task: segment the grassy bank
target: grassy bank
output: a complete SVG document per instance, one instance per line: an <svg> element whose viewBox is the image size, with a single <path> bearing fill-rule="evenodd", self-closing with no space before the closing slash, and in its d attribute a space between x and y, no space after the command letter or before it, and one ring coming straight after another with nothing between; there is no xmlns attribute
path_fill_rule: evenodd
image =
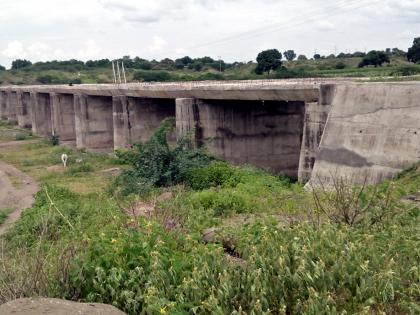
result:
<svg viewBox="0 0 420 315"><path fill-rule="evenodd" d="M419 204L403 197L420 192L420 170L415 166L392 181L360 191L348 186L342 193L319 192L316 198L300 185L251 167L237 167L218 161L205 161L202 167L183 170L185 166L182 150L162 147L162 142L149 144L116 159L53 146L43 140L2 151L0 159L12 164L36 178L43 185L31 209L26 210L4 240L4 252L0 259L0 302L21 296L40 295L78 300L110 303L130 314L419 314L420 271ZM155 183L139 194L123 195L124 190L111 186L116 166L142 180L146 177ZM150 155L164 156L163 162L153 158L152 169L134 163ZM66 171L58 164L61 152L69 153L71 164ZM353 214L355 209L361 211L352 225L345 221L345 214Z"/></svg>
<svg viewBox="0 0 420 315"><path fill-rule="evenodd" d="M177 69L172 67L166 68L158 64L148 70L137 68L126 68L127 82L156 81L186 81L209 80L242 80L275 78L279 79L286 78L323 78L350 77L375 78L379 80L387 80L381 78L394 77L400 80L419 80L420 65L411 63L402 57L392 56L389 64L379 67L373 67L359 68L358 65L363 58L330 58L288 61L284 61L281 69L270 74L255 74L256 62L236 63L221 72L214 68L205 66L197 70L187 68ZM14 84L18 85L39 84L72 84L113 83L113 75L111 66L105 67L88 67L80 65L76 67L66 66L51 69L33 66L17 70L0 71L0 84Z"/></svg>

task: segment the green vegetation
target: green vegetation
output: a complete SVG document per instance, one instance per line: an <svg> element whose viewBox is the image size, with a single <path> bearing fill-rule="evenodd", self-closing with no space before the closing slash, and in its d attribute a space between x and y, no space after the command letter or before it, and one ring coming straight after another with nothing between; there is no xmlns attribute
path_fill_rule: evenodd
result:
<svg viewBox="0 0 420 315"><path fill-rule="evenodd" d="M8 217L9 215L13 210L14 209L8 208L0 208L0 225L4 223Z"/></svg>
<svg viewBox="0 0 420 315"><path fill-rule="evenodd" d="M261 74L265 72L269 75L271 71L277 70L282 64L282 54L276 49L271 49L269 50L265 50L258 54L257 59L257 66L255 70L256 74Z"/></svg>
<svg viewBox="0 0 420 315"><path fill-rule="evenodd" d="M408 50L407 57L409 61L416 63L420 63L420 37L416 38L415 38L413 42L413 46Z"/></svg>
<svg viewBox="0 0 420 315"><path fill-rule="evenodd" d="M216 60L210 57L192 58L188 56L174 60L167 58L158 61L126 56L117 60L120 64L124 63L128 82L185 81L208 80L240 80L274 78L316 78L339 77L368 77L374 80L389 80L383 77L393 76L398 80L419 80L419 77L412 77L420 73L419 54L419 40L415 39L412 47L406 52L397 48L388 48L383 51L371 51L367 53L361 52L332 54L327 56L315 54L312 59L300 54L296 59L296 52L291 49L287 50L282 54L276 49L269 49L258 54L256 63L252 61L246 62L235 62L229 63L222 60ZM76 60L39 62L33 63L27 60L18 59L13 62L11 69L5 71L0 65L0 84L59 84L114 83L111 60L107 59L83 61ZM282 63L283 54L287 61Z"/></svg>
<svg viewBox="0 0 420 315"><path fill-rule="evenodd" d="M253 168L232 166L225 162L214 160L184 145L168 146L166 138L171 126L167 121L148 142L118 153L118 160L53 146L47 141L4 150L0 158L15 165L35 177L42 185L34 206L26 211L6 236L4 254L0 258L0 303L15 297L38 295L110 303L130 314L419 314L420 273L419 204L403 196L418 193L420 185L420 170L418 165L402 173L396 179L374 187L351 187L343 184L343 189L331 192L319 191L315 194L305 191L302 186ZM104 176L104 169L118 165L141 181L149 180L147 195L136 182L135 194L124 196L103 192L112 179ZM70 156L70 167L64 172L60 167L58 154L64 151ZM357 219L352 222L340 219L342 214L353 215L357 209ZM122 174L117 181L117 187L131 187ZM203 238L203 231L212 227L212 237ZM80 158L84 166L77 166Z"/></svg>

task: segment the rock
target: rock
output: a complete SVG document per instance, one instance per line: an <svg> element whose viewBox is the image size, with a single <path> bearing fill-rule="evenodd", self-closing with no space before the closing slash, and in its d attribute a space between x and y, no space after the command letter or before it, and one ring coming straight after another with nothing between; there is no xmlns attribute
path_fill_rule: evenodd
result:
<svg viewBox="0 0 420 315"><path fill-rule="evenodd" d="M215 238L217 230L216 228L212 227L213 228L209 228L203 231L203 239L205 243L216 243Z"/></svg>
<svg viewBox="0 0 420 315"><path fill-rule="evenodd" d="M77 315L125 315L125 313L110 305L95 303L81 303L64 300L48 298L24 298L16 300L0 305L0 314L3 315Z"/></svg>

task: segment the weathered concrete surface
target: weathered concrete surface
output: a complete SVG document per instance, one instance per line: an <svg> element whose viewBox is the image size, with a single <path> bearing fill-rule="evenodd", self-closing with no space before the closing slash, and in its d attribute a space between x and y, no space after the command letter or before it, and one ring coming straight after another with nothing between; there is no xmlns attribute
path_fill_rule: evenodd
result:
<svg viewBox="0 0 420 315"><path fill-rule="evenodd" d="M51 109L50 97L49 93L41 93L31 92L30 97L31 97L32 111L32 129L33 133L45 137L50 137L52 134Z"/></svg>
<svg viewBox="0 0 420 315"><path fill-rule="evenodd" d="M331 84L326 85L321 85L319 101L305 104L305 118L301 152L299 164L299 172L298 176L299 182L306 183L310 178L314 165L317 156L319 151L319 146L324 130L328 115L331 109L331 104L335 94L335 85Z"/></svg>
<svg viewBox="0 0 420 315"><path fill-rule="evenodd" d="M304 102L263 101L213 100L198 100L189 104L189 100L177 100L177 116L178 125L177 129L179 134L190 131L195 127L194 134L196 143L205 143L209 150L218 157L229 161L235 164L247 164L268 169L277 173L286 175L297 179L304 118Z"/></svg>
<svg viewBox="0 0 420 315"><path fill-rule="evenodd" d="M105 96L92 96L76 95L74 104L75 117L76 142L77 148L83 148L101 151L112 151L114 147L113 113L112 98Z"/></svg>
<svg viewBox="0 0 420 315"><path fill-rule="evenodd" d="M347 179L353 183L363 183L366 179L368 183L377 183L391 177L396 173L420 160L420 84L377 83L379 84L357 84L337 85L332 107L320 144L320 151L316 159L310 182L315 184L320 180L328 184L333 176Z"/></svg>
<svg viewBox="0 0 420 315"><path fill-rule="evenodd" d="M52 126L54 133L58 135L61 141L76 141L75 122L74 99L72 94L61 94L53 93L50 95L51 99L52 121Z"/></svg>
<svg viewBox="0 0 420 315"><path fill-rule="evenodd" d="M11 124L17 124L17 109L18 103L17 92L13 91L9 91L7 94L6 102L7 106L7 121Z"/></svg>
<svg viewBox="0 0 420 315"><path fill-rule="evenodd" d="M266 100L277 100L292 101L296 100L308 102L312 102L318 100L319 89L319 85L324 81L316 79L301 79L299 80L288 80L224 81L183 82L151 83L135 83L115 85L116 84L103 84L63 85L18 86L11 86L1 87L2 90L9 91L20 91L46 93L54 93L92 95L103 96L127 96L143 98L158 98L165 99L188 98L209 99Z"/></svg>
<svg viewBox="0 0 420 315"><path fill-rule="evenodd" d="M26 92L22 93L23 92L18 92L17 97L17 116L18 126L22 128L31 128L32 126L32 113L30 93Z"/></svg>
<svg viewBox="0 0 420 315"><path fill-rule="evenodd" d="M113 97L114 137L114 144L116 149L126 146L126 145L146 141L151 137L155 129L159 127L164 119L169 118L175 118L175 100L171 99L147 98L139 98L121 96L117 97ZM175 140L175 136L174 139L168 139L171 140Z"/></svg>
<svg viewBox="0 0 420 315"><path fill-rule="evenodd" d="M0 305L0 314L3 315L77 315L123 315L126 314L112 306L98 303L80 303L64 300L48 298L23 298Z"/></svg>
<svg viewBox="0 0 420 315"><path fill-rule="evenodd" d="M0 91L0 119L3 120L7 120L8 113L7 104L7 96L6 91Z"/></svg>

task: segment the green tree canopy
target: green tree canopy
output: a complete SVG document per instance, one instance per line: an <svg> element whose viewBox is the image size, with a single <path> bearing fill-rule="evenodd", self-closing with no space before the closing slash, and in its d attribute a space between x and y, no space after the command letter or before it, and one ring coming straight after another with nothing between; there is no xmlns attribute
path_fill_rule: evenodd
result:
<svg viewBox="0 0 420 315"><path fill-rule="evenodd" d="M19 69L27 67L32 65L32 62L28 61L30 60L22 59L17 59L12 62L11 70L12 69Z"/></svg>
<svg viewBox="0 0 420 315"><path fill-rule="evenodd" d="M413 46L408 50L407 57L408 60L415 63L420 63L420 37L416 37L413 42Z"/></svg>
<svg viewBox="0 0 420 315"><path fill-rule="evenodd" d="M0 71L5 71L6 69L4 66L0 65Z"/></svg>
<svg viewBox="0 0 420 315"><path fill-rule="evenodd" d="M278 69L282 64L282 54L276 49L269 49L271 50L266 50L259 53L256 60L258 64L255 70L257 74L261 74L265 72L269 73L270 71Z"/></svg>
<svg viewBox="0 0 420 315"><path fill-rule="evenodd" d="M385 52L372 50L367 54L359 64L359 68L367 66L372 65L376 67L378 66L382 66L383 63L389 63L390 61L389 57Z"/></svg>
<svg viewBox="0 0 420 315"><path fill-rule="evenodd" d="M288 50L283 53L283 54L288 61L291 61L295 59L297 55L296 54L294 51L295 50Z"/></svg>

